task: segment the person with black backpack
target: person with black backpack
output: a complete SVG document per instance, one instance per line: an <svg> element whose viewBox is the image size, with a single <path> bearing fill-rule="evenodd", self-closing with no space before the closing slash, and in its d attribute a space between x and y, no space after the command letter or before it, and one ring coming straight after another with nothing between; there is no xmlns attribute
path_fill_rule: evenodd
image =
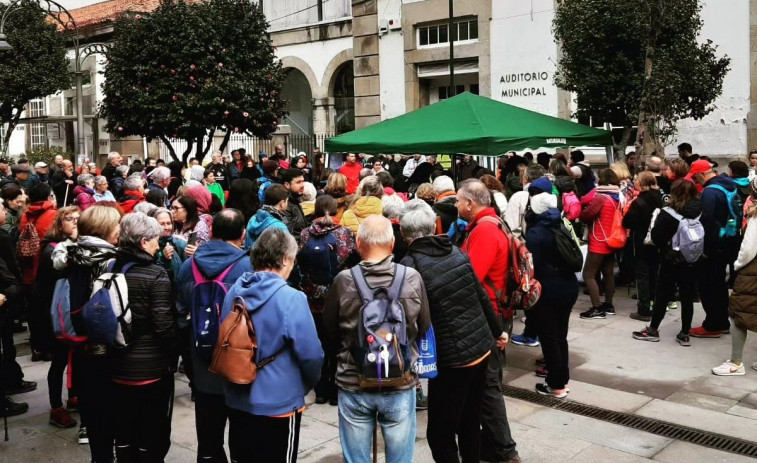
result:
<svg viewBox="0 0 757 463"><path fill-rule="evenodd" d="M534 276L542 285L542 296L531 310L539 312L539 322L536 327L546 365L546 381L535 385L536 391L540 394L563 398L568 394L569 369L568 364L569 357L567 336L571 310L577 299L579 290L578 283L575 272L580 269L580 257L577 268L571 268L566 265L567 260L562 255L556 234L564 227L560 212L557 208L557 197L550 192L543 192L530 197L530 208L536 219L530 223L526 236L526 245L533 256ZM576 242L575 249L581 255ZM528 319L532 318L529 311Z"/></svg>
<svg viewBox="0 0 757 463"><path fill-rule="evenodd" d="M302 277L302 288L308 299L308 303L322 344L325 343L323 324L323 303L325 295L337 274L350 263L353 265L357 263L356 254L355 237L350 229L336 224L333 219L337 212L337 201L327 194L316 198L314 213L315 219L309 227L302 231L299 246L298 260ZM326 355L320 381L315 385L316 403L321 404L328 402L332 405L338 405L338 396L335 382L336 366L336 356Z"/></svg>
<svg viewBox="0 0 757 463"><path fill-rule="evenodd" d="M224 432L228 418L224 394L224 379L208 371L220 324L220 310L227 292L240 276L252 270L251 263L242 247L245 233L245 224L243 214L235 209L225 209L214 216L212 229L213 239L199 247L193 257L183 263L175 282L180 331L189 330L192 344L188 348L192 364L195 404L195 417L198 447L198 461L215 462L227 462L224 447Z"/></svg>
<svg viewBox="0 0 757 463"><path fill-rule="evenodd" d="M412 463L416 435L415 388L418 378L412 367L419 355L415 339L430 327L429 305L421 275L415 270L392 262L394 235L390 221L383 216L373 215L366 218L358 228L357 247L363 260L356 266L337 275L326 296L323 315L327 341L326 347L337 353L338 362L336 380L339 390L339 426L341 447L347 462L370 462L371 442L378 422L384 436L386 460L398 463Z"/></svg>

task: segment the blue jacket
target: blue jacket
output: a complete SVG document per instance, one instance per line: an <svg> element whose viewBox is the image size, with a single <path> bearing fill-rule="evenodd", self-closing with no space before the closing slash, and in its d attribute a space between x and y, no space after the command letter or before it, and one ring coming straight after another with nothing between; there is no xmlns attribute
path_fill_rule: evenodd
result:
<svg viewBox="0 0 757 463"><path fill-rule="evenodd" d="M555 208L550 208L541 214L535 217L533 222L528 227L526 237L526 244L532 255L534 267L534 278L542 284L542 297L540 301L553 304L565 304L565 302L575 301L579 291L577 279L575 274L561 270L557 267L557 261L560 257L557 247L553 229L558 227L562 222L560 212Z"/></svg>
<svg viewBox="0 0 757 463"><path fill-rule="evenodd" d="M226 383L226 406L255 415L272 416L290 413L305 406L304 398L320 378L324 355L309 308L305 294L288 286L284 279L272 272L250 272L241 276L228 293L223 306L223 318L228 315L236 297L243 297L257 335L258 347L256 362L272 356L283 347L289 345L274 360L259 371L256 381L250 386Z"/></svg>
<svg viewBox="0 0 757 463"><path fill-rule="evenodd" d="M729 209L725 194L716 188L707 188L712 185L718 185L729 191L735 191L737 186L731 178L725 175L719 175L712 178L704 185L705 187L701 195L701 202L703 218L710 219L717 223L717 227L721 228L725 226L729 217Z"/></svg>
<svg viewBox="0 0 757 463"><path fill-rule="evenodd" d="M223 281L228 291L242 274L251 271L251 263L245 251L223 241L217 240L211 240L199 247L192 259L184 261L175 279L176 295L176 304L181 327L185 327L188 323L186 318L191 307L192 292L195 282L191 266L193 259L206 278L211 279L216 277L233 264L233 268L226 276ZM193 356L192 363L194 370L194 384L202 392L213 394L223 394L224 379L208 371L208 365L204 364L202 360Z"/></svg>
<svg viewBox="0 0 757 463"><path fill-rule="evenodd" d="M280 228L288 231L287 227L281 219L281 216L276 217L267 210L265 205L264 208L259 209L253 217L248 222L246 230L246 236L244 246L245 249L249 250L257 239L267 228L272 227Z"/></svg>

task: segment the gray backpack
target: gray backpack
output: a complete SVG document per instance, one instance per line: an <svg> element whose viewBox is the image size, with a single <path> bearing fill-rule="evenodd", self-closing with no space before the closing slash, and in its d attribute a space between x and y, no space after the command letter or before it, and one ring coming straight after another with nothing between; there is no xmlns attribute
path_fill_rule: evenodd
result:
<svg viewBox="0 0 757 463"><path fill-rule="evenodd" d="M679 251L684 259L687 263L696 263L703 254L704 242L704 229L700 220L701 214L696 218L685 218L679 214L670 207L666 207L662 209L680 222L677 230L672 239L671 245L674 251Z"/></svg>

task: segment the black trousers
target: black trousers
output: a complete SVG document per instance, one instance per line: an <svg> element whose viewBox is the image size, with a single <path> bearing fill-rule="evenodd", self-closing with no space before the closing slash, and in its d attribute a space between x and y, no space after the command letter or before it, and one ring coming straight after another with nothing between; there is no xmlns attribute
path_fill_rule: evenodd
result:
<svg viewBox="0 0 757 463"><path fill-rule="evenodd" d="M429 380L428 387L429 408L428 413L427 437L434 461L438 463L442 462L459 463L458 452L464 463L480 463L480 428L481 406L486 377L487 359L472 367L454 368L440 368L437 377Z"/></svg>
<svg viewBox="0 0 757 463"><path fill-rule="evenodd" d="M82 425L87 427L92 463L113 463L114 437L113 421L122 417L115 417L115 407L120 400L114 400L114 384L108 374L109 368L109 358L93 357L77 351L78 358L74 372L74 383L79 393L79 405ZM142 405L132 406L137 409Z"/></svg>
<svg viewBox="0 0 757 463"><path fill-rule="evenodd" d="M634 266L635 274L635 281L637 293L637 313L644 315L651 315L651 303L655 298L657 283L657 279L659 268L659 257L656 247L641 245L636 245L635 250Z"/></svg>
<svg viewBox="0 0 757 463"><path fill-rule="evenodd" d="M53 349L53 342L55 341L52 324L50 317L50 308L38 303L39 302L33 293L33 285L23 285L24 293L27 304L27 317L29 328L30 338L30 345L33 351L45 353L51 353Z"/></svg>
<svg viewBox="0 0 757 463"><path fill-rule="evenodd" d="M277 418L255 415L229 408L229 421L230 425L229 438L229 444L232 463L255 463L259 462L274 463L296 463L302 413L298 412L287 418Z"/></svg>
<svg viewBox="0 0 757 463"><path fill-rule="evenodd" d="M314 387L314 391L317 397L322 397L328 399L336 399L338 396L338 390L335 382L335 378L337 366L337 359L332 349L325 349L325 355L320 379ZM322 313L317 313L313 312L312 314L319 339L321 342L322 346L326 346L326 341L323 323L323 317Z"/></svg>
<svg viewBox="0 0 757 463"><path fill-rule="evenodd" d="M693 302L696 291L697 281L697 274L702 274L704 269L684 264L677 265L664 260L659 269L658 282L650 327L657 331L666 314L667 304L674 300L677 286L681 301L681 320L682 326L681 331L688 334L690 330L693 317Z"/></svg>
<svg viewBox="0 0 757 463"><path fill-rule="evenodd" d="M487 364L485 382L481 405L481 459L489 461L502 461L517 456L516 444L512 437L507 416L505 404L501 386L502 369L500 363L500 354L498 349L494 348L486 363Z"/></svg>
<svg viewBox="0 0 757 463"><path fill-rule="evenodd" d="M71 347L59 341L55 341L52 345L52 360L47 374L48 392L51 409L59 408L63 405L62 398L62 394L64 379L64 372L68 363ZM76 397L75 389L73 385L68 394L68 398ZM72 366L72 372L76 370L76 366Z"/></svg>
<svg viewBox="0 0 757 463"><path fill-rule="evenodd" d="M16 359L16 350L13 338L12 325L10 318L0 322L0 342L3 346L0 350L0 369L2 372L2 377L3 385L7 387L14 387L20 383L24 376L21 368Z"/></svg>
<svg viewBox="0 0 757 463"><path fill-rule="evenodd" d="M170 447L170 439L174 392L174 379L172 375L163 378L156 382L141 386L133 386L114 383L112 399L115 403L115 419L113 420L115 432L116 454L119 463L162 463Z"/></svg>
<svg viewBox="0 0 757 463"><path fill-rule="evenodd" d="M549 301L537 304L542 314L539 332L539 337L547 371L546 383L553 389L564 389L570 378L569 373L569 354L567 337L570 314L577 297L559 302Z"/></svg>
<svg viewBox="0 0 757 463"><path fill-rule="evenodd" d="M228 462L224 448L224 434L228 417L228 410L225 404L225 396L221 394L210 394L195 390L195 409L196 429L198 445L197 463L224 463Z"/></svg>
<svg viewBox="0 0 757 463"><path fill-rule="evenodd" d="M534 338L538 337L540 321L541 312L537 305L532 308L526 312L526 317L525 326L522 334L527 337Z"/></svg>
<svg viewBox="0 0 757 463"><path fill-rule="evenodd" d="M715 331L728 330L730 326L728 315L728 300L729 296L726 278L726 268L728 264L724 253L720 253L714 256L711 256L702 263L697 273L699 294L706 316L702 326L709 331Z"/></svg>

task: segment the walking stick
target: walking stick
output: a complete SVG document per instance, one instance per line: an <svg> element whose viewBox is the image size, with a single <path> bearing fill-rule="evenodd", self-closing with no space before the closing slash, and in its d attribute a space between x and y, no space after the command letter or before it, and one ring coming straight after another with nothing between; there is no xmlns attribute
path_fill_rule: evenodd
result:
<svg viewBox="0 0 757 463"><path fill-rule="evenodd" d="M378 444L377 439L378 435L377 426L378 428L378 424L375 419L374 421L373 440L373 463L378 463Z"/></svg>
<svg viewBox="0 0 757 463"><path fill-rule="evenodd" d="M69 190L70 185L66 183L66 190L64 196L63 208L64 207L65 207L67 202L67 198Z"/></svg>

